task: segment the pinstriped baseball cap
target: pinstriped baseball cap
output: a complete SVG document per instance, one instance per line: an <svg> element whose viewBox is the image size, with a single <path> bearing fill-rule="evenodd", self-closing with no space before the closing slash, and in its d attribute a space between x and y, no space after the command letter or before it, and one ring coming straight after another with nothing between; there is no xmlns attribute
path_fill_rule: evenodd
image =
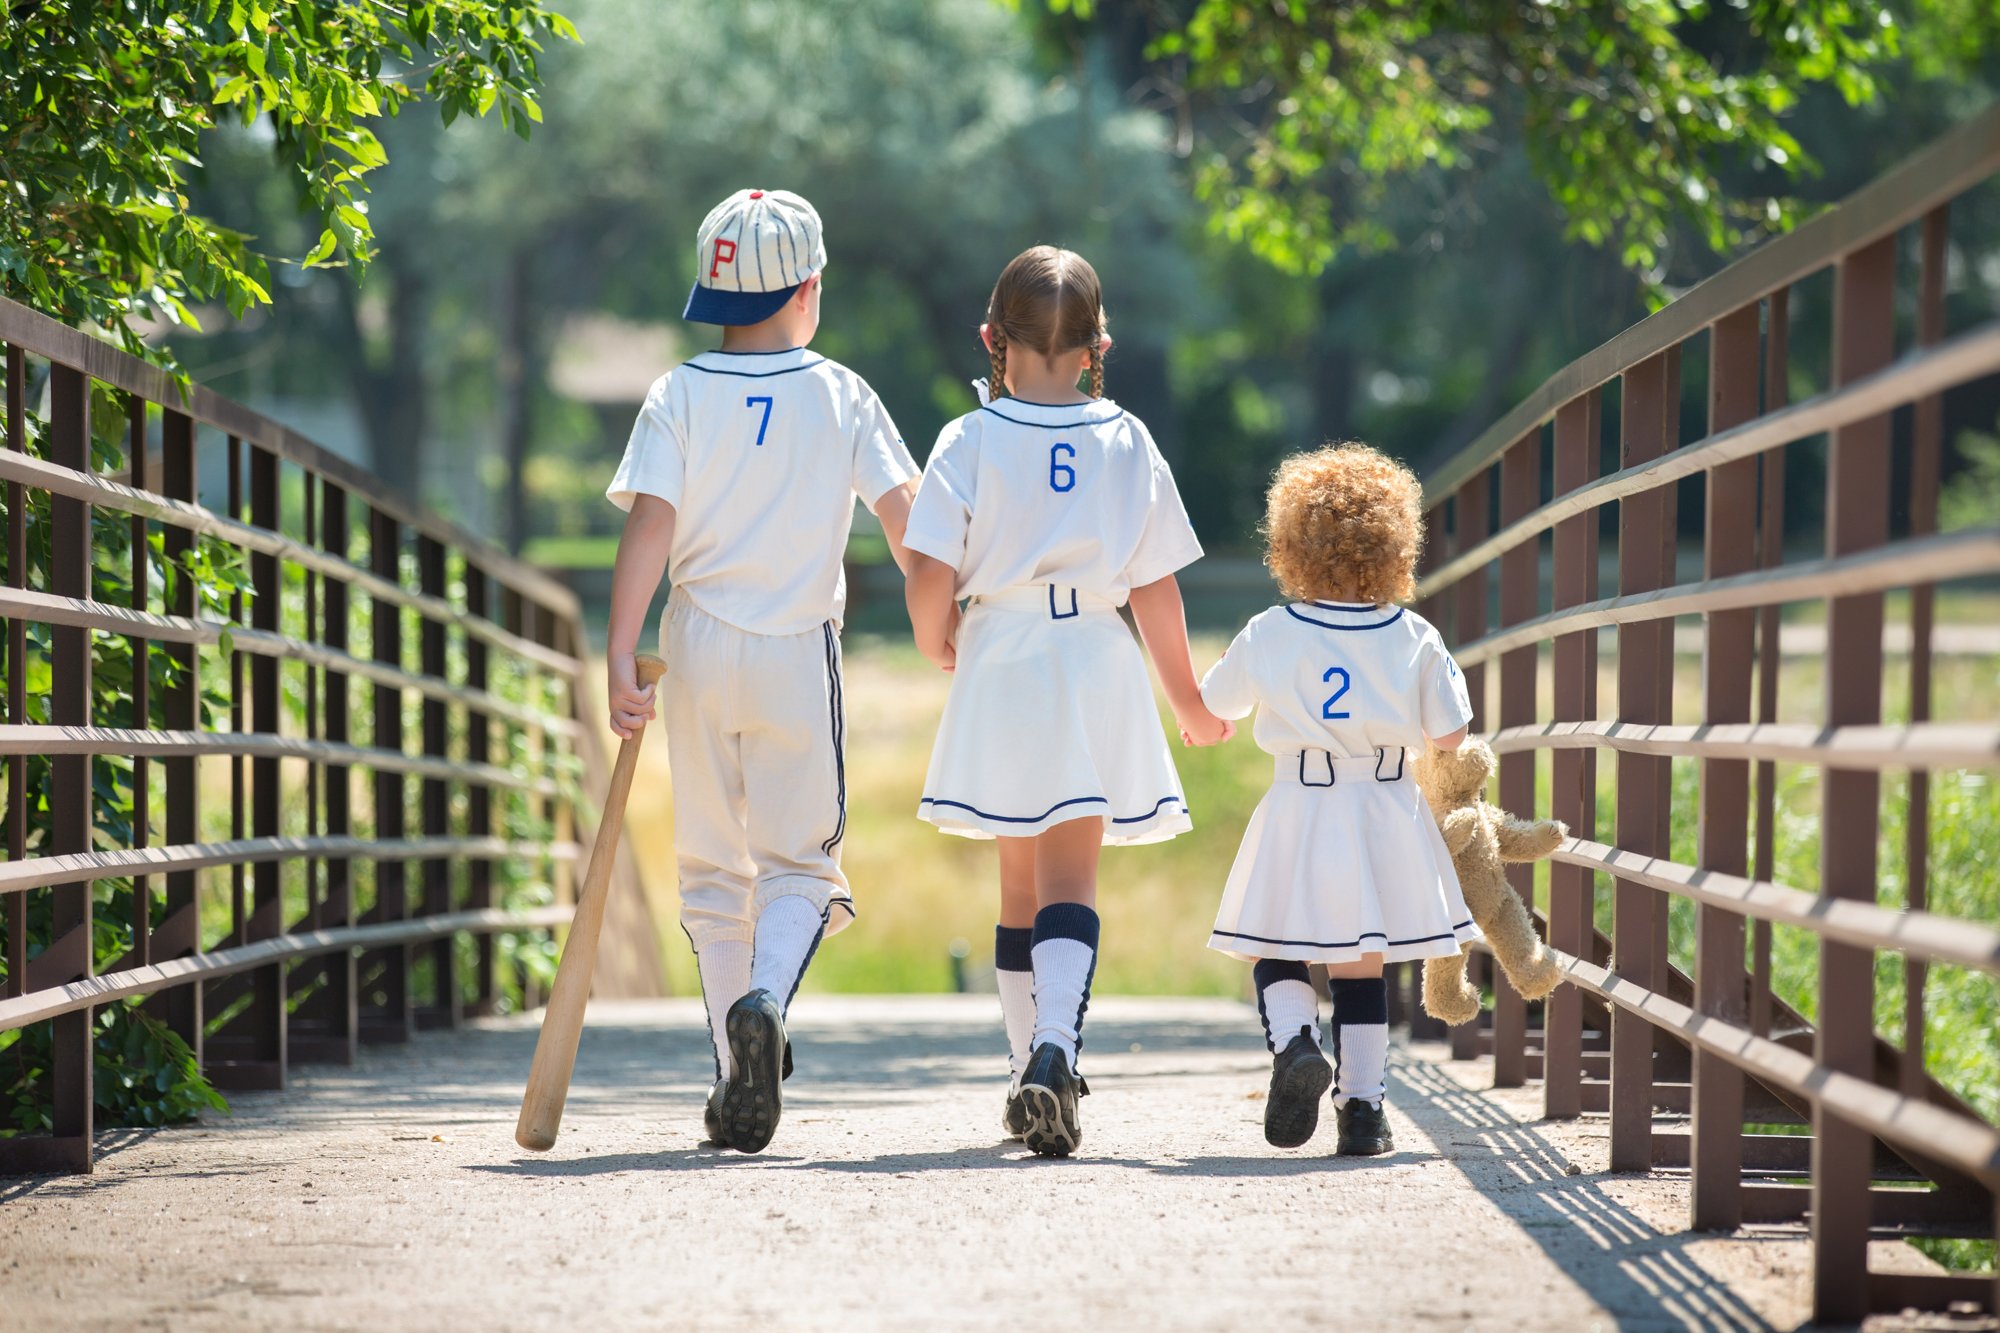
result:
<svg viewBox="0 0 2000 1333"><path fill-rule="evenodd" d="M736 192L709 212L698 233L697 276L682 317L688 321L725 325L755 324L777 312L802 283L825 267L826 257L820 217L806 199L789 191L743 190Z"/></svg>

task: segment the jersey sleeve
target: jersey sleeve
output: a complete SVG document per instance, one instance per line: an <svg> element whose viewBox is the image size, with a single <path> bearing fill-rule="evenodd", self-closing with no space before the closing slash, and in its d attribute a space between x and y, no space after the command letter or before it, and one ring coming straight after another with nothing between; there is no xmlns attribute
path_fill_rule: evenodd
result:
<svg viewBox="0 0 2000 1333"><path fill-rule="evenodd" d="M1204 554L1189 520L1169 467L1148 438L1146 445L1152 468L1150 504L1139 541L1127 565L1126 574L1130 587L1141 587L1169 576L1200 558Z"/></svg>
<svg viewBox="0 0 2000 1333"><path fill-rule="evenodd" d="M1420 721L1427 737L1445 736L1470 723L1473 711L1463 673L1433 628L1425 635L1419 650Z"/></svg>
<svg viewBox="0 0 2000 1333"><path fill-rule="evenodd" d="M961 422L953 422L942 432L923 473L904 534L904 546L957 569L964 556L972 506L976 497L976 441L969 438Z"/></svg>
<svg viewBox="0 0 2000 1333"><path fill-rule="evenodd" d="M853 467L852 484L855 492L872 513L880 498L890 490L919 476L919 470L884 405L871 388L857 377L852 446Z"/></svg>
<svg viewBox="0 0 2000 1333"><path fill-rule="evenodd" d="M671 386L671 375L656 381L637 417L619 468L606 491L607 498L620 509L629 511L640 493L655 496L678 508L682 500L685 471L684 438Z"/></svg>
<svg viewBox="0 0 2000 1333"><path fill-rule="evenodd" d="M1238 634L1222 657L1203 678L1200 688L1204 704L1214 714L1225 719L1234 720L1247 716L1258 702L1251 665L1252 652L1251 643L1253 623Z"/></svg>

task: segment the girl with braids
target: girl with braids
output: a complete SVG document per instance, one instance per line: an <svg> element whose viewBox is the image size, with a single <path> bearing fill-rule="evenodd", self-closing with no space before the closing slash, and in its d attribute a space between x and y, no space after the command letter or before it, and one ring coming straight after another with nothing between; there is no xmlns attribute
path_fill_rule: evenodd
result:
<svg viewBox="0 0 2000 1333"><path fill-rule="evenodd" d="M913 558L906 595L918 645L938 667L954 674L918 814L947 833L998 840L1001 896L995 956L1012 1072L1003 1123L1038 1155L1067 1156L1079 1143L1077 1050L1097 953L1096 875L1100 846L1161 841L1191 828L1184 795L1163 736L1143 658L1117 609L1128 602L1187 744L1214 745L1234 731L1201 703L1175 573L1202 554L1170 473L1143 424L1103 395L1107 335L1099 279L1075 253L1040 245L1010 262L993 289L982 333L993 369L979 409L945 426L931 454L903 539Z"/></svg>

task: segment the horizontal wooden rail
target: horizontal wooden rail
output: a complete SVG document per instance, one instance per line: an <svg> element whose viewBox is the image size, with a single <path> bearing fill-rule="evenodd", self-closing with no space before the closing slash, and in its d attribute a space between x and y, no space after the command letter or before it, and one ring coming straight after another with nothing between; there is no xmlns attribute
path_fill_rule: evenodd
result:
<svg viewBox="0 0 2000 1333"><path fill-rule="evenodd" d="M272 837L61 854L0 863L0 896L56 884L205 869L234 864L252 864L305 858L348 858L385 862L470 857L497 859L512 857L574 862L581 852L576 843L509 840L491 836L429 837L382 839L329 835L305 837Z"/></svg>
<svg viewBox="0 0 2000 1333"><path fill-rule="evenodd" d="M350 949L378 948L446 938L461 931L478 934L562 926L570 921L574 907L558 906L527 910L477 909L404 920L300 932L102 975L0 1001L0 1032L108 1002L238 973L281 962Z"/></svg>
<svg viewBox="0 0 2000 1333"><path fill-rule="evenodd" d="M492 577L575 621L581 614L574 592L568 587L489 542L391 491L379 478L278 423L199 384L184 385L173 376L105 342L14 302L0 302L0 342L21 346L53 362L78 369L93 380L124 391L259 446L334 483L409 528L469 554Z"/></svg>
<svg viewBox="0 0 2000 1333"><path fill-rule="evenodd" d="M1488 738L1495 754L1564 749L1598 749L1641 754L1718 759L1751 759L1865 770L1985 768L2000 766L2000 725L1925 723L1906 726L1857 726L1824 728L1797 724L1729 724L1674 726L1600 720L1581 722L1555 722L1502 729Z"/></svg>
<svg viewBox="0 0 2000 1333"><path fill-rule="evenodd" d="M1711 871L1571 837L1552 854L1550 860L1616 876L1622 880L1762 920L1810 931L1824 938L1861 947L1897 950L1914 957L2000 976L2000 932L1987 926L1924 912L1886 908L1862 902L1829 898L1773 883Z"/></svg>
<svg viewBox="0 0 2000 1333"><path fill-rule="evenodd" d="M1631 466L1562 494L1500 531L1438 565L1421 580L1417 596L1432 597L1511 549L1570 519L1613 503L1923 399L1977 376L2000 371L2000 321L1995 321L1931 349L1913 350L1888 369L1681 447L1648 462Z"/></svg>
<svg viewBox="0 0 2000 1333"><path fill-rule="evenodd" d="M552 778L529 776L491 765L393 750L295 738L272 733L188 732L163 730L27 725L0 729L0 754L78 754L137 757L224 756L271 757L418 775L448 781L460 781L548 795L560 794L560 784Z"/></svg>
<svg viewBox="0 0 2000 1333"><path fill-rule="evenodd" d="M1889 1142L1959 1169L1990 1189L2000 1189L2000 1130L1861 1078L1821 1066L1809 1055L1715 1018L1699 1014L1686 1005L1620 977L1617 973L1558 950L1550 950L1569 981L1646 1020L1655 1029L1673 1033L1699 1049L1713 1053L1766 1084L1812 1102L1832 1114Z"/></svg>
<svg viewBox="0 0 2000 1333"><path fill-rule="evenodd" d="M174 500L19 453L0 451L0 481L11 481L133 515L172 524L193 533L217 537L247 551L268 554L339 581L378 599L460 628L477 639L571 678L580 670L580 661L462 610L444 598L406 589L336 554L303 544L282 534L225 517L192 502Z"/></svg>
<svg viewBox="0 0 2000 1333"><path fill-rule="evenodd" d="M307 663L361 679L415 691L449 705L459 705L527 725L572 735L580 725L576 720L524 706L445 680L277 633L228 625L221 622L157 614L105 603L14 588L0 588L0 617L42 623L73 626L145 638L154 642L217 646L226 631L235 650L255 655Z"/></svg>
<svg viewBox="0 0 2000 1333"><path fill-rule="evenodd" d="M1852 555L1788 564L1754 572L1599 600L1529 619L1453 650L1462 668L1480 665L1514 649L1578 631L1708 612L1755 608L1789 602L1849 596L2000 572L2000 527L1973 529L1870 549Z"/></svg>
<svg viewBox="0 0 2000 1333"><path fill-rule="evenodd" d="M1553 418L1558 408L1597 388L1636 364L1687 341L1723 318L1824 268L1834 258L1889 235L2000 171L2000 105L1972 118L1834 208L1771 241L1692 288L1670 304L1561 369L1463 449L1424 475L1427 507L1442 502L1528 432Z"/></svg>

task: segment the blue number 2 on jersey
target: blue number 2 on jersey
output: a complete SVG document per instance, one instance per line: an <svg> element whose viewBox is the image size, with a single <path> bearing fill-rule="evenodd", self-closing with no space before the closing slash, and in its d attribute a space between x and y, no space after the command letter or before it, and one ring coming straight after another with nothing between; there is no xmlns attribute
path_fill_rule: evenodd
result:
<svg viewBox="0 0 2000 1333"><path fill-rule="evenodd" d="M764 445L774 399L770 396L751 396L746 398L746 407L754 407L760 404L763 406L763 416L760 422L759 430L755 445L760 447Z"/></svg>
<svg viewBox="0 0 2000 1333"><path fill-rule="evenodd" d="M1077 455L1074 446L1065 442L1052 444L1049 479L1052 490L1058 493L1067 493L1075 487L1077 479L1073 466L1059 461L1064 455L1073 460Z"/></svg>
<svg viewBox="0 0 2000 1333"><path fill-rule="evenodd" d="M1336 666L1327 669L1322 678L1323 682L1332 682L1337 675L1339 679L1339 688L1324 701L1322 715L1324 720L1338 720L1351 718L1351 713L1347 711L1335 711L1334 706L1351 688L1351 677L1346 669Z"/></svg>

